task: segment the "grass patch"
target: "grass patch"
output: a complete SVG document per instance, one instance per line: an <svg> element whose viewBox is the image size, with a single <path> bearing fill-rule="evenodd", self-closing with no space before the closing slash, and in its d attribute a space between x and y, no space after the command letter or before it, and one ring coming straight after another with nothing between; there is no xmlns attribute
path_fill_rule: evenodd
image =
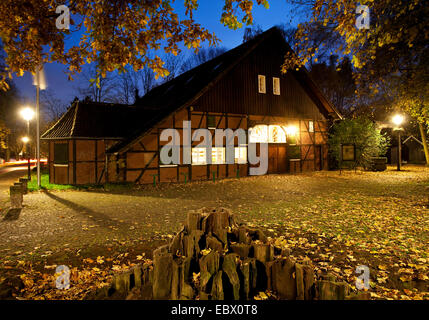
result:
<svg viewBox="0 0 429 320"><path fill-rule="evenodd" d="M42 189L53 190L64 190L77 189L77 187L72 185L68 185L54 184L49 182L49 174L47 173L42 173L41 176L41 184L40 188L38 187L37 182L37 174L32 174L31 179L32 180L28 182L28 190L30 191L34 191Z"/></svg>
<svg viewBox="0 0 429 320"><path fill-rule="evenodd" d="M136 186L132 183L109 183L102 185L91 184L81 185L73 185L55 184L49 182L49 174L41 172L41 185L39 189L37 182L37 174L33 173L31 177L31 181L28 182L28 191L47 190L79 190L98 189L102 189L112 191L126 191L130 190Z"/></svg>

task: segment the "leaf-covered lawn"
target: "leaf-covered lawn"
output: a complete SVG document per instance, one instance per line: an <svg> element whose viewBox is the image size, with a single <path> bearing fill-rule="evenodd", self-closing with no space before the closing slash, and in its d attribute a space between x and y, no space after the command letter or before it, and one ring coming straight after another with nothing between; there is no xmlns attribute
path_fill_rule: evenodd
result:
<svg viewBox="0 0 429 320"><path fill-rule="evenodd" d="M44 236L42 245L30 238L31 230L21 240L22 246L3 251L0 244L0 254L5 262L3 270L21 273L27 286L21 295L28 298L83 298L88 289L106 282L112 273L127 268L150 257L153 248L167 242L179 228L188 210L204 207L228 207L235 213L237 220L264 228L275 245L289 248L293 259L311 259L318 274L330 273L354 286L356 278L355 269L357 265L367 265L370 269L372 297L388 299L428 299L429 231L429 167L405 166L403 172L396 172L392 166L387 172L320 172L292 175L276 175L196 183L138 187L134 189L108 186L105 191L99 190L56 192L49 196L42 193L30 195L28 208L16 222L35 226L31 219L42 206L47 212L37 220L43 222L43 229L58 220L62 225L53 236ZM73 272L74 285L67 293L53 289L54 265L68 264ZM20 237L19 229L10 229L8 235ZM0 225L0 238L7 233L2 233L3 221ZM51 214L48 208L56 208Z"/></svg>

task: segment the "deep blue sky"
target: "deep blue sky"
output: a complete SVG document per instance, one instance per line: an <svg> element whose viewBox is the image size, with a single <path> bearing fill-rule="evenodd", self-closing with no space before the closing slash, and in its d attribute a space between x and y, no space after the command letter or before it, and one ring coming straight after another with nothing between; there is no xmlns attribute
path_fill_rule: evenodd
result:
<svg viewBox="0 0 429 320"><path fill-rule="evenodd" d="M196 20L215 34L221 41L220 46L230 49L238 45L242 42L244 27L242 29L232 30L225 27L220 23L220 18L224 1L220 0L199 0L199 8L196 12ZM270 8L266 9L262 6L255 6L253 11L254 17L254 25L260 25L264 31L273 26L285 23L295 27L300 21L299 17L286 2L285 0L269 0ZM68 81L67 77L63 70L67 69L62 65L56 64L49 64L44 66L49 89L59 98L65 102L70 102L75 96L79 96L77 87L82 84L78 74L73 81ZM32 83L32 78L30 74L26 72L23 77L13 79L20 92L21 97L29 103L35 100L35 89ZM79 34L75 34L66 41L66 47L78 43ZM183 1L178 1L175 5L179 13L183 13ZM185 55L187 50L184 50Z"/></svg>

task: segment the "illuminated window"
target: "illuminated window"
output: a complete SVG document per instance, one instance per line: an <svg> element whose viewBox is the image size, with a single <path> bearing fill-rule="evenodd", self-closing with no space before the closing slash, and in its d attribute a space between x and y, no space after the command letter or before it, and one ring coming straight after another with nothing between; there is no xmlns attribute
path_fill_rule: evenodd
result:
<svg viewBox="0 0 429 320"><path fill-rule="evenodd" d="M314 132L314 122L313 121L309 121L309 132Z"/></svg>
<svg viewBox="0 0 429 320"><path fill-rule="evenodd" d="M235 163L242 164L248 163L247 162L247 147L235 147Z"/></svg>
<svg viewBox="0 0 429 320"><path fill-rule="evenodd" d="M276 95L280 95L280 78L274 77L273 78L273 94Z"/></svg>
<svg viewBox="0 0 429 320"><path fill-rule="evenodd" d="M263 75L258 75L258 92L261 93L266 93L266 77Z"/></svg>
<svg viewBox="0 0 429 320"><path fill-rule="evenodd" d="M221 147L213 147L212 150L212 164L221 164L225 163L225 148Z"/></svg>
<svg viewBox="0 0 429 320"><path fill-rule="evenodd" d="M268 126L264 125L257 125L254 127L249 129L250 133L249 140L249 142L254 143L267 143L268 141Z"/></svg>
<svg viewBox="0 0 429 320"><path fill-rule="evenodd" d="M192 148L192 164L195 165L202 165L206 164L206 148Z"/></svg>
<svg viewBox="0 0 429 320"><path fill-rule="evenodd" d="M275 125L270 125L269 128L269 140L267 140L271 143L286 143L286 135L285 128L281 127L283 126Z"/></svg>

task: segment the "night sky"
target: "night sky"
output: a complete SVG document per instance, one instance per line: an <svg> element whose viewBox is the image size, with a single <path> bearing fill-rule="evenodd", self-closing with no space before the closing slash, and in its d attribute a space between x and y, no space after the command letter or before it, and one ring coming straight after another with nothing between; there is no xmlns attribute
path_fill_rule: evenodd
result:
<svg viewBox="0 0 429 320"><path fill-rule="evenodd" d="M217 37L221 40L220 46L230 49L242 43L242 39L244 28L233 30L223 26L220 22L221 13L224 2L219 0L214 1L204 0L199 0L200 6L195 15L195 19L210 31L215 33ZM264 31L275 25L282 24L288 24L295 27L300 21L299 17L286 2L285 0L269 0L270 8L266 9L262 6L255 6L253 13L254 15L254 25L260 25ZM74 81L69 81L65 72L66 68L62 65L58 64L47 64L45 68L46 77L49 90L53 91L54 95L68 104L76 95L80 98L77 88L82 82L76 74ZM32 83L32 76L27 71L23 77L15 77L14 81L18 88L23 101L31 104L35 99L35 89ZM66 47L78 43L81 33L74 33L66 40ZM183 5L183 1L178 1L175 5L180 15L183 16L184 10ZM189 54L189 49L184 49L182 54ZM72 19L77 19L72 16Z"/></svg>

